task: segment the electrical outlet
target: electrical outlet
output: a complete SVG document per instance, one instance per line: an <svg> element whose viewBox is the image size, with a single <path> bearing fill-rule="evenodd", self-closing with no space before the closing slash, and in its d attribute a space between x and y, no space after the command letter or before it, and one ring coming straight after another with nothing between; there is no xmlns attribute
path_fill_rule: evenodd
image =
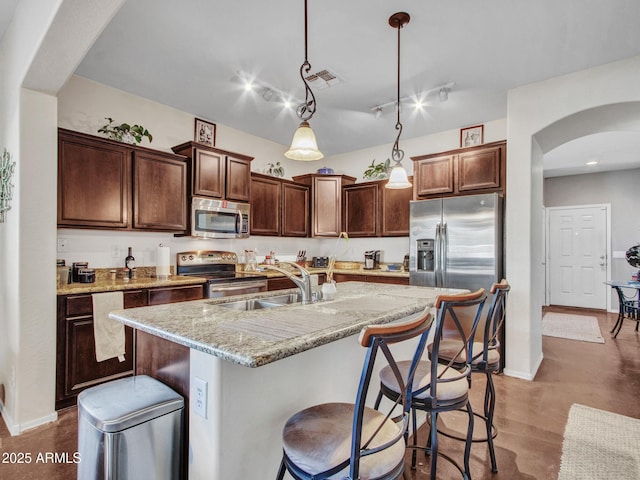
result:
<svg viewBox="0 0 640 480"><path fill-rule="evenodd" d="M58 237L57 240L57 252L67 252L67 239Z"/></svg>
<svg viewBox="0 0 640 480"><path fill-rule="evenodd" d="M111 249L111 257L114 258L120 258L121 256L120 248L117 246L112 246Z"/></svg>
<svg viewBox="0 0 640 480"><path fill-rule="evenodd" d="M194 413L206 419L207 417L207 393L208 383L204 380L197 377L193 377L193 381L194 389L192 399L193 397L193 409Z"/></svg>

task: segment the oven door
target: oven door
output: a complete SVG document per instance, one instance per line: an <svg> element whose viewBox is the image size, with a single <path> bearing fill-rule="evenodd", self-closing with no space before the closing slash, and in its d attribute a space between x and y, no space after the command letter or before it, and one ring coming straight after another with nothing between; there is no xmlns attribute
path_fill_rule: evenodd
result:
<svg viewBox="0 0 640 480"><path fill-rule="evenodd" d="M209 284L208 293L208 298L216 298L236 295L240 295L263 292L267 291L267 280L252 280L248 281L223 283L215 283Z"/></svg>

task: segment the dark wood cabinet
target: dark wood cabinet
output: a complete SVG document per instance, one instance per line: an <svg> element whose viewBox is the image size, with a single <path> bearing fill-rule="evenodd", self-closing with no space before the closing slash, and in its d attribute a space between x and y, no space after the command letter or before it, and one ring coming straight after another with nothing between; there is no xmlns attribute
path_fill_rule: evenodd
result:
<svg viewBox="0 0 640 480"><path fill-rule="evenodd" d="M293 288L297 288L297 287L292 280L286 277L276 277L274 278L269 278L267 283L267 287L268 291L287 289ZM323 273L318 274L318 285L322 285L326 280L326 275L327 274Z"/></svg>
<svg viewBox="0 0 640 480"><path fill-rule="evenodd" d="M251 204L250 231L251 235L279 236L281 233L281 224L280 220L281 216L282 182L275 178L259 174L251 173Z"/></svg>
<svg viewBox="0 0 640 480"><path fill-rule="evenodd" d="M414 164L414 195L415 199L497 192L504 192L506 188L505 182L506 174L506 142L502 141L483 145L434 154L412 157Z"/></svg>
<svg viewBox="0 0 640 480"><path fill-rule="evenodd" d="M190 178L190 195L223 199L246 203L250 201L250 180L251 174L250 165L253 157L248 156L212 147L208 147L194 142L188 142L172 147L173 152L191 158Z"/></svg>
<svg viewBox="0 0 640 480"><path fill-rule="evenodd" d="M291 181L253 172L251 176L251 224L250 231L252 235L306 237L309 233L309 186L295 183Z"/></svg>
<svg viewBox="0 0 640 480"><path fill-rule="evenodd" d="M351 237L374 237L379 235L379 189L377 181L369 183L365 183L348 185L343 188L343 209L344 231Z"/></svg>
<svg viewBox="0 0 640 480"><path fill-rule="evenodd" d="M334 273L333 277L336 283L352 281L356 281L374 283L396 284L401 285L409 285L409 277L397 277L377 275L357 274Z"/></svg>
<svg viewBox="0 0 640 480"><path fill-rule="evenodd" d="M311 237L338 237L342 229L342 186L354 183L356 178L345 175L307 174L293 177L293 181L311 186Z"/></svg>
<svg viewBox="0 0 640 480"><path fill-rule="evenodd" d="M135 151L133 157L133 209L134 213L133 228L140 229L171 231L184 231L187 227L187 164L181 159L176 159L174 155L159 152Z"/></svg>
<svg viewBox="0 0 640 480"><path fill-rule="evenodd" d="M76 132L59 129L58 182L58 226L63 227L121 229L125 230L182 231L186 230L187 214L187 166L183 157Z"/></svg>
<svg viewBox="0 0 640 480"><path fill-rule="evenodd" d="M295 237L305 237L309 236L310 226L309 218L310 214L309 210L310 198L310 188L307 186L284 181L282 184L282 228L281 230L282 236Z"/></svg>
<svg viewBox="0 0 640 480"><path fill-rule="evenodd" d="M130 150L107 140L60 129L58 147L58 197L57 222L59 226L125 229L130 226L131 206L130 200L131 164Z"/></svg>
<svg viewBox="0 0 640 480"><path fill-rule="evenodd" d="M381 207L380 218L381 226L380 230L381 236L409 236L410 218L410 202L413 198L413 191L411 188L401 189L386 189L382 184L381 191ZM415 181L412 177L410 181Z"/></svg>
<svg viewBox="0 0 640 480"><path fill-rule="evenodd" d="M390 189L384 188L388 180L381 180L372 182L353 184L343 187L343 208L344 230L351 237L400 236L409 236L409 203L413 196L412 188L402 189Z"/></svg>
<svg viewBox="0 0 640 480"><path fill-rule="evenodd" d="M56 410L75 404L77 395L84 389L102 383L134 374L136 334L132 328L125 326L125 361L121 362L115 358L100 362L96 362L95 341L93 330L93 303L91 294L57 296ZM202 299L204 290L202 285L183 286L130 290L122 292L124 308L129 308L190 300Z"/></svg>

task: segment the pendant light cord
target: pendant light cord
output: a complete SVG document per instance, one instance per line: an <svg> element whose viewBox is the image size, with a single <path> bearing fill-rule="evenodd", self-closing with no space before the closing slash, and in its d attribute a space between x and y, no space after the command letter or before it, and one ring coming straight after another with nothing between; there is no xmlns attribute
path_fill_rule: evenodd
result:
<svg viewBox="0 0 640 480"><path fill-rule="evenodd" d="M404 151L399 148L399 141L403 127L400 118L400 53L401 49L400 44L400 40L401 36L400 31L403 26L402 22L398 22L397 29L397 100L396 106L397 114L397 121L395 128L398 132L395 142L392 149L392 158L398 165L404 157Z"/></svg>
<svg viewBox="0 0 640 480"><path fill-rule="evenodd" d="M300 68L300 75L305 87L305 102L299 105L297 109L297 115L301 120L306 121L310 120L316 111L316 102L315 97L305 77L305 73L308 74L311 70L311 65L308 61L307 23L307 0L304 1L304 29L305 59Z"/></svg>

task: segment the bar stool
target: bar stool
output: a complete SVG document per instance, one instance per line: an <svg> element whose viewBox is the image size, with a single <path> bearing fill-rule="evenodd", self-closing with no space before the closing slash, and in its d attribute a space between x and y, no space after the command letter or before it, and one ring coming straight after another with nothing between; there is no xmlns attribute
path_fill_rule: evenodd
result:
<svg viewBox="0 0 640 480"><path fill-rule="evenodd" d="M470 386L471 362L472 355L471 346L486 298L483 288L472 293L457 295L442 295L437 297L435 306L437 313L433 343L431 345L431 360L420 360L413 384L412 412L413 436L412 468L416 467L416 451L423 448L417 445L417 410L426 411L430 418L431 426L430 436L424 451L431 455L430 478L436 479L438 455L456 467L465 479L470 479L469 459L473 432L474 417L468 396ZM438 450L437 426L439 413L463 409L468 412L468 422L463 468L451 457ZM385 366L380 373L380 389L375 405L377 409L383 396L396 402L402 391L394 377L391 368ZM461 347L454 357L467 359L467 362L459 363L452 360L446 363L440 359L440 348L445 339L444 334L452 336L446 340L458 339ZM411 365L411 361L397 362L405 379ZM452 326L451 330L445 330L445 325Z"/></svg>
<svg viewBox="0 0 640 480"><path fill-rule="evenodd" d="M506 311L506 302L510 286L504 278L501 282L493 284L491 291L492 297L490 306L486 317L483 331L482 342L474 341L471 346L472 355L471 366L471 373L483 373L486 377L486 382L484 400L484 415L474 414L484 421L486 429L486 437L474 438L472 442L488 442L492 471L498 472L493 441L497 434L497 429L493 424L493 420L495 408L495 388L493 382L492 375L499 370L501 357L500 350L500 333L504 323ZM455 364L463 365L466 359L459 354L461 346L460 342L452 339L446 339L440 344L438 362L448 362L453 360ZM448 437L460 440L466 439L451 433L439 432Z"/></svg>
<svg viewBox="0 0 640 480"><path fill-rule="evenodd" d="M367 348L355 404L339 403L328 403L310 407L299 412L288 419L282 432L283 456L277 479L282 480L286 471L297 480L350 479L366 479L395 480L401 477L404 471L404 460L412 392L410 387L419 361L423 353L432 321L431 315L426 311L420 317L405 322L365 327L360 333L359 343ZM400 386L398 399L385 413L364 406L377 354L382 351L390 369ZM388 345L411 339L419 337L418 345L406 371L407 377L403 377Z"/></svg>

